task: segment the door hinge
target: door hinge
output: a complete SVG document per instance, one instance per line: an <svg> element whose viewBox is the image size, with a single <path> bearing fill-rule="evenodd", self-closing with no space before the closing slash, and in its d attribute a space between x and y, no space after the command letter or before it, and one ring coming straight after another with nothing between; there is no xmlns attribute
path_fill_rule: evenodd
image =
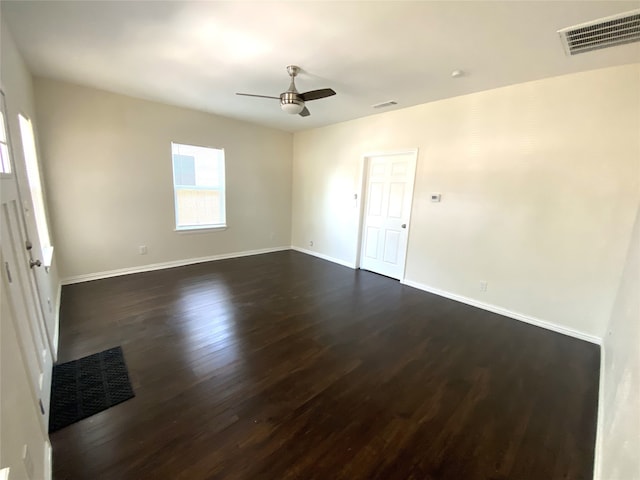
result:
<svg viewBox="0 0 640 480"><path fill-rule="evenodd" d="M7 276L9 283L12 283L12 278L8 262L5 262L5 268Z"/></svg>

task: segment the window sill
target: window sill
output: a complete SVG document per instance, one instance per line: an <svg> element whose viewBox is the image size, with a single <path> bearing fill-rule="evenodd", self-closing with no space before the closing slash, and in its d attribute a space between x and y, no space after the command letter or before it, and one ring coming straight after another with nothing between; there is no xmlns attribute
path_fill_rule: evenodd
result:
<svg viewBox="0 0 640 480"><path fill-rule="evenodd" d="M174 232L181 234L209 233L216 231L223 231L227 229L226 224L221 226L209 227L206 226L202 227L190 227L174 228Z"/></svg>

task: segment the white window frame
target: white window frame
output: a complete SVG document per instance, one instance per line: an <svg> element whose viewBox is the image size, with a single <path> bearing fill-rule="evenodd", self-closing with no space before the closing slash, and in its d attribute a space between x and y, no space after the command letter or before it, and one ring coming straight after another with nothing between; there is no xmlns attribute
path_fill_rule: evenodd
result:
<svg viewBox="0 0 640 480"><path fill-rule="evenodd" d="M175 142L171 142L171 159L174 199L174 223L175 227L174 231L183 233L188 232L200 232L210 230L223 230L227 228L226 217L226 158L224 148L197 145ZM221 160L218 164L219 171L218 172L219 184L216 186L207 186L177 185L175 176L174 151L174 146L180 147L215 150L221 156ZM219 223L213 224L180 225L178 217L178 190L202 190L219 192L220 204L219 206L221 219Z"/></svg>
<svg viewBox="0 0 640 480"><path fill-rule="evenodd" d="M0 119L3 136L4 138L0 137L0 146L4 153L2 157L4 161L1 162L0 167L0 175L5 175L10 176L13 172L13 168L11 158L11 154L9 150L9 141L8 120L6 116L6 111L4 98L4 94L3 92L0 104Z"/></svg>

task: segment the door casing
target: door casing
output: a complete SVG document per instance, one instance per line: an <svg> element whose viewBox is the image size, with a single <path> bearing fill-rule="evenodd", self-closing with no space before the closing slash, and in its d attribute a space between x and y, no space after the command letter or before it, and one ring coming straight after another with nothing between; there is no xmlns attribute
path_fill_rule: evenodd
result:
<svg viewBox="0 0 640 480"><path fill-rule="evenodd" d="M419 148L411 148L407 149L403 149L384 151L378 151L364 154L361 161L360 172L360 179L359 183L360 187L359 198L358 229L356 237L356 255L355 264L358 269L361 267L363 231L365 220L366 193L367 189L369 162L374 157L413 154L415 158L415 171L413 177L413 183L410 189L411 207L410 205L407 221L407 241L404 254L404 265L402 274L400 279L400 283L404 283L405 275L406 271L407 255L410 237L412 208L415 186L415 180L417 169Z"/></svg>

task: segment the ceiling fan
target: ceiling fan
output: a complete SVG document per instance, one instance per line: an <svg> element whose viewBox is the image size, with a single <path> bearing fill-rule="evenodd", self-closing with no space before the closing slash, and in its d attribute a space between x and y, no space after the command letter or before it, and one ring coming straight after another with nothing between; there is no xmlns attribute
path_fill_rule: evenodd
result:
<svg viewBox="0 0 640 480"><path fill-rule="evenodd" d="M281 93L279 97L241 93L235 93L237 95L264 98L279 99L283 111L290 114L298 114L304 117L309 116L311 112L305 107L305 102L329 97L337 94L333 89L329 88L314 90L303 93L299 93L296 88L294 81L296 76L300 71L300 67L293 65L286 66L288 74L291 78L291 82L287 91Z"/></svg>

